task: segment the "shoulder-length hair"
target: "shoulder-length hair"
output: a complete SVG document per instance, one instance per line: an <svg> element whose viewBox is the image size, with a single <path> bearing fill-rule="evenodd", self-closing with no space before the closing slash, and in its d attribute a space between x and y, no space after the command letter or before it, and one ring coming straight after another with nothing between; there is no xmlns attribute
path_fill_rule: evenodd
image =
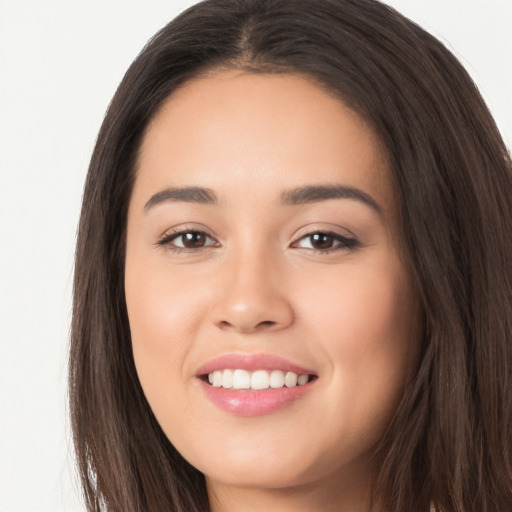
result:
<svg viewBox="0 0 512 512"><path fill-rule="evenodd" d="M124 291L124 267L127 214L138 151L147 126L165 99L184 83L212 70L235 68L257 73L291 73L303 75L341 98L374 128L388 154L392 179L400 209L399 222L405 260L422 304L425 330L420 363L377 450L382 462L374 493L387 510L405 512L434 510L447 512L512 510L512 168L510 156L476 87L461 65L439 41L386 5L373 0L206 0L186 10L153 38L130 67L111 102L96 143L86 182L77 241L69 379L71 414L75 448L88 510L118 512L209 511L203 475L183 459L161 430L141 390L133 360Z"/></svg>

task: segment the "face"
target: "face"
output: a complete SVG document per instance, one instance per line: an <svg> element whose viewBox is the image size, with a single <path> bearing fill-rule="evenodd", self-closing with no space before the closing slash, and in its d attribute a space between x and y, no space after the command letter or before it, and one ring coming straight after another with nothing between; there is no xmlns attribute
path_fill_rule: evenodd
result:
<svg viewBox="0 0 512 512"><path fill-rule="evenodd" d="M171 96L150 125L142 145L128 215L125 286L134 357L142 388L165 434L188 461L205 474L209 485L267 488L305 486L346 475L369 474L371 453L394 413L415 360L419 339L417 301L398 251L394 203L385 156L373 131L338 99L298 76L245 74L237 71L224 71L189 83Z"/></svg>

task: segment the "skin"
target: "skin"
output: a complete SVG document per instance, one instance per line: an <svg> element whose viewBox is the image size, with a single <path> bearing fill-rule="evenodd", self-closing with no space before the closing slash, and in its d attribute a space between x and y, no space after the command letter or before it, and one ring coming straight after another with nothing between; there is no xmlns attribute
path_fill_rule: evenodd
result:
<svg viewBox="0 0 512 512"><path fill-rule="evenodd" d="M411 368L415 366L420 336L418 302L397 246L396 210L385 156L373 131L346 104L299 76L253 74L236 71L220 71L188 83L168 99L150 125L141 148L128 217L125 285L134 356L138 375L147 398L166 435L188 461L205 474L213 510L332 511L367 510L376 461L371 456L398 405ZM228 354L275 354L314 371L318 378L305 395L279 411L255 417L238 416L219 409L206 398L196 374L200 367L216 356ZM374 199L377 209L355 198L338 198L291 205L282 203L282 193L298 187L335 184L355 188ZM150 198L169 187L208 187L219 197L215 205L169 199L147 207ZM171 239L176 230L206 232L203 246L178 251L184 237ZM319 250L311 238L311 233L334 232L329 252ZM339 236L358 241L353 245L343 243Z"/></svg>

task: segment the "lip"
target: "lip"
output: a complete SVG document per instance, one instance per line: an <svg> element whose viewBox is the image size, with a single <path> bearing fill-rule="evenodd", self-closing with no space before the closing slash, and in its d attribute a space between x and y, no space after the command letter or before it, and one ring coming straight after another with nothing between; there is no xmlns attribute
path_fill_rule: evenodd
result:
<svg viewBox="0 0 512 512"><path fill-rule="evenodd" d="M290 371L299 374L316 374L316 372L298 365L284 358L275 355L267 354L226 354L221 356L214 358L198 369L196 376L202 376L217 370L230 369L243 369L248 371L265 370L277 370Z"/></svg>
<svg viewBox="0 0 512 512"><path fill-rule="evenodd" d="M204 376L216 370L229 369L243 369L248 371L263 370L278 370L289 371L301 374L317 375L316 373L279 356L264 354L245 355L241 354L226 354L209 361L199 369L196 375L202 390L209 401L218 408L226 412L239 416L260 416L278 411L290 405L308 393L314 385L317 379L311 381L304 385L287 388L268 389L259 391L251 390L235 390L212 386L204 380Z"/></svg>

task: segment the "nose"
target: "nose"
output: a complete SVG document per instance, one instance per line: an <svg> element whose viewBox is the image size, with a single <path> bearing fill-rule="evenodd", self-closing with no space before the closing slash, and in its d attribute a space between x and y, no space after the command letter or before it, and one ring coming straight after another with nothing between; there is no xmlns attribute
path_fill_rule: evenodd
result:
<svg viewBox="0 0 512 512"><path fill-rule="evenodd" d="M213 320L216 326L223 330L248 334L258 332L279 330L290 326L294 320L294 310L287 294L281 272L275 262L271 261L270 257L263 255L257 256L253 255L247 256L241 255L234 261L225 262L225 267L222 271L221 284L217 298L212 310Z"/></svg>

